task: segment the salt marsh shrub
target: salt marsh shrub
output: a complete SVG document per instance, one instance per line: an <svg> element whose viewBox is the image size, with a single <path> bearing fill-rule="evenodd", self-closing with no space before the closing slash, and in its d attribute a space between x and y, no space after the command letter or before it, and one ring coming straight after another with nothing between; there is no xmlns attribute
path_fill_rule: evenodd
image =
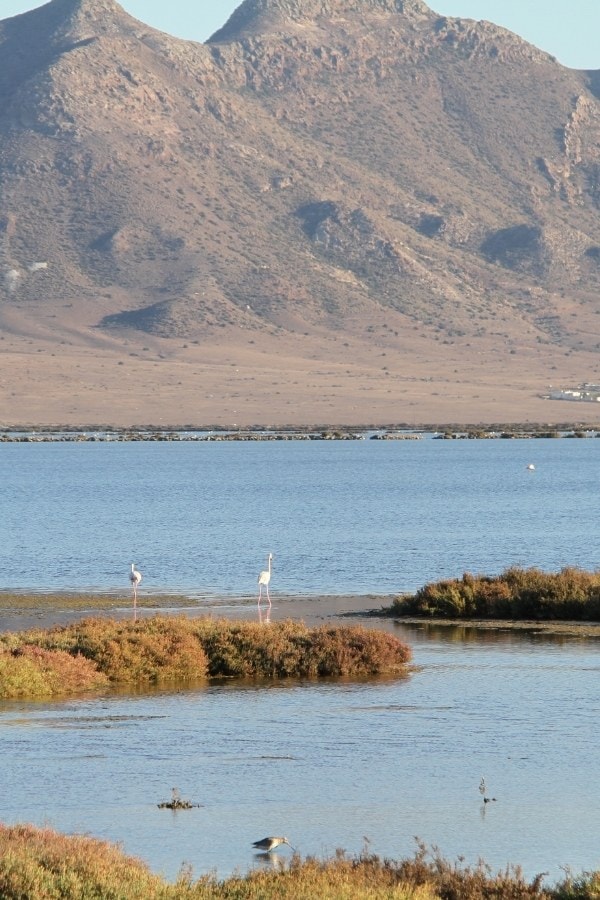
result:
<svg viewBox="0 0 600 900"><path fill-rule="evenodd" d="M43 697L86 690L113 684L155 684L191 682L208 677L248 677L271 678L326 676L353 676L405 673L411 650L394 636L358 627L333 627L309 628L302 622L271 623L267 628L262 624L225 620L156 616L136 622L126 622L107 619L88 619L69 626L0 636L0 697L20 696Z"/></svg>
<svg viewBox="0 0 600 900"><path fill-rule="evenodd" d="M79 654L72 655L62 650L49 650L39 647L27 645L17 649L0 651L0 696L7 698L26 697L48 697L65 693L81 693L104 687L108 684L108 678L96 668L95 664Z"/></svg>
<svg viewBox="0 0 600 900"><path fill-rule="evenodd" d="M483 861L472 867L448 862L436 853L431 854L421 845L413 858L395 861L364 852L356 857L348 857L340 850L332 860L294 857L286 868L254 869L245 875L237 875L221 880L209 874L194 881L190 873L183 873L174 885L151 873L143 862L122 853L117 847L89 837L60 835L50 830L21 825L7 827L0 825L0 896L5 900L316 900L477 900L598 900L600 873L589 873L576 878L571 877L553 887L544 887L541 875L527 880L517 866L495 873Z"/></svg>
<svg viewBox="0 0 600 900"><path fill-rule="evenodd" d="M570 619L578 621L600 621L600 572L591 573L569 566L556 573L547 573L537 568L524 569L519 567L511 567L498 576L475 576L466 572L461 579L448 579L424 585L413 595L404 595L396 599L390 610L391 614L454 618L543 619Z"/></svg>

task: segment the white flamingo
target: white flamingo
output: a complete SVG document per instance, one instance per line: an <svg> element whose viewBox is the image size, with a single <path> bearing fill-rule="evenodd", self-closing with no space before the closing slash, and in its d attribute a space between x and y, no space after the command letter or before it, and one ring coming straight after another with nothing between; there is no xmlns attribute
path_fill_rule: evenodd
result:
<svg viewBox="0 0 600 900"><path fill-rule="evenodd" d="M135 568L135 564L133 562L131 565L131 571L129 576L132 587L134 603L134 620L137 615L137 588L140 583L142 579L141 573Z"/></svg>
<svg viewBox="0 0 600 900"><path fill-rule="evenodd" d="M269 592L269 584L271 577L271 569L272 553L268 553L268 569L261 571L258 577L259 592L258 605L260 606L262 595L262 589L265 585L269 606L271 606L271 602Z"/></svg>

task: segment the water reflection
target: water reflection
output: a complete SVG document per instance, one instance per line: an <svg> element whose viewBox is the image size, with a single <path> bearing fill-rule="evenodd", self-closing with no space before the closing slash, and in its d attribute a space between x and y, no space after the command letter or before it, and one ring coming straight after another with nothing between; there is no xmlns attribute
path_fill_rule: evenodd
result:
<svg viewBox="0 0 600 900"><path fill-rule="evenodd" d="M594 623L578 623L571 632L557 633L551 630L546 630L543 623L528 623L499 625L483 624L479 625L436 622L405 622L401 620L394 620L396 634L402 631L402 638L410 643L414 641L438 641L448 644L496 645L522 647L528 644L547 644L557 646L570 646L578 642L593 642L600 640L600 628L594 627Z"/></svg>
<svg viewBox="0 0 600 900"><path fill-rule="evenodd" d="M270 624L271 620L271 606L264 608L260 605L258 607L258 618L260 623L265 625Z"/></svg>
<svg viewBox="0 0 600 900"><path fill-rule="evenodd" d="M290 859L282 857L275 851L270 852L257 852L254 854L254 858L258 864L265 868L268 868L277 871L284 871L290 867Z"/></svg>

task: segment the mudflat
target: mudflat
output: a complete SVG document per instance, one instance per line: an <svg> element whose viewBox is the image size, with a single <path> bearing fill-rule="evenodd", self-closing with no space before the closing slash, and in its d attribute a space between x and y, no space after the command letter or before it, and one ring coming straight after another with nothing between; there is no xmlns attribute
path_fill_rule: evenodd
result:
<svg viewBox="0 0 600 900"><path fill-rule="evenodd" d="M382 595L347 595L283 596L273 597L271 607L263 603L259 609L256 598L218 598L195 600L179 595L144 598L138 603L137 614L139 618L160 614L175 614L193 617L210 616L244 620L277 621L292 619L305 621L309 625L322 624L342 616L370 617L385 607L390 607L394 597ZM64 625L92 616L133 619L131 598L125 595L35 594L0 593L0 631L20 631L32 628L49 628L56 625Z"/></svg>
<svg viewBox="0 0 600 900"><path fill-rule="evenodd" d="M249 621L255 620L264 623L287 620L300 620L312 626L345 620L349 624L365 624L377 628L387 628L390 622L425 630L451 628L461 628L465 630L506 630L584 638L600 638L600 622L481 619L451 619L390 616L389 611L394 599L394 595L321 595L301 596L285 595L273 597L271 607L264 603L259 608L255 598L216 598L195 600L179 595L157 595L140 601L137 610L138 618L161 614L185 615L191 617L210 616ZM131 599L124 594L99 595L63 594L34 594L0 593L0 631L19 631L65 625L89 617L107 617L126 620L134 617Z"/></svg>

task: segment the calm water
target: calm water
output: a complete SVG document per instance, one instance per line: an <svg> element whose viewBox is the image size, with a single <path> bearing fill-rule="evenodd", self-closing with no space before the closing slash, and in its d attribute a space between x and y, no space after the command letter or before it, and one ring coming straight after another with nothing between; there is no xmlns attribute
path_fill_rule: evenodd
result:
<svg viewBox="0 0 600 900"><path fill-rule="evenodd" d="M600 440L459 441L242 443L16 444L0 445L2 515L0 525L0 589L127 589L130 563L135 562L144 574L143 589L191 592L198 597L252 595L269 551L275 553L272 590L290 594L389 593L418 587L426 581L469 571L495 573L514 563L554 569L570 563L593 569L598 565L597 517ZM534 461L536 472L525 470Z"/></svg>
<svg viewBox="0 0 600 900"><path fill-rule="evenodd" d="M302 854L329 854L339 847L359 852L366 835L374 852L397 857L413 852L415 835L450 857L483 858L495 867L519 862L529 875L547 871L551 880L562 877L561 864L579 869L600 867L597 837L600 831L598 722L600 658L596 642L455 630L401 629L379 623L411 642L419 669L405 681L255 685L229 684L182 692L105 697L52 704L0 704L3 753L2 822L29 821L115 840L171 878L183 863L222 875L257 864L250 842L269 833L285 833ZM144 572L144 590L192 591L198 598L251 596L268 550L276 554L272 593L390 593L465 570L495 572L515 563L553 569L569 563L596 569L599 440L451 442L428 441L395 443L1 445L0 588L127 590L129 563L135 560ZM156 807L175 787L202 807L174 814ZM477 788L482 774L497 802L483 806Z"/></svg>
<svg viewBox="0 0 600 900"><path fill-rule="evenodd" d="M3 752L3 782L0 817L5 822L29 821L124 842L125 850L146 859L154 869L174 878L182 862L191 863L196 875L215 870L221 875L256 864L251 842L269 833L285 833L302 854L330 855L339 847L358 853L366 836L375 852L396 857L413 854L415 834L453 859L462 854L472 863L481 857L495 867L521 862L529 875L548 871L550 881L562 878L561 864L580 869L599 867L600 811L597 786L600 775L598 678L600 667L597 645L576 641L536 641L514 636L484 636L482 640L425 638L408 630L421 670L405 681L254 686L230 685L180 693L39 705L16 703L0 705ZM158 809L157 802L170 799L172 786L203 807L177 813ZM482 774L497 802L483 806L477 787Z"/></svg>

